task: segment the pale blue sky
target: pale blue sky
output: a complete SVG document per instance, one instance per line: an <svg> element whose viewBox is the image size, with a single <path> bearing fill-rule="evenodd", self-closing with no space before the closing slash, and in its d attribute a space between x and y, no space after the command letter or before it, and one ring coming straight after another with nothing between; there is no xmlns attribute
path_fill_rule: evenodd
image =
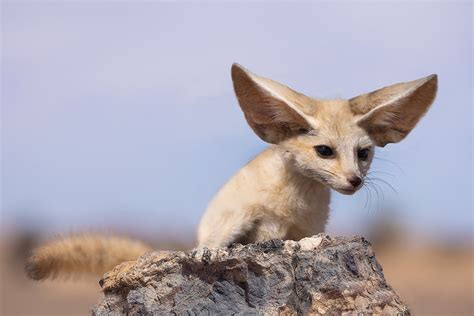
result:
<svg viewBox="0 0 474 316"><path fill-rule="evenodd" d="M163 234L177 229L191 237L207 203L221 184L265 146L247 126L234 97L230 77L231 62L238 62L255 72L287 84L302 92L315 97L351 97L389 84L416 79L432 73L439 74L439 93L432 109L404 142L378 150L377 156L395 162L397 166L381 160L374 162L373 169L394 174L382 175L399 193L386 188L384 200L368 209L364 192L348 197L334 193L329 231L335 233L363 233L367 224L381 212L407 224L412 233L434 237L469 237L472 231L472 5L468 2L313 3L281 4L248 3L208 4L177 3L2 2L2 218L8 226L38 227L50 232L106 227L113 229L142 230L147 234Z"/></svg>

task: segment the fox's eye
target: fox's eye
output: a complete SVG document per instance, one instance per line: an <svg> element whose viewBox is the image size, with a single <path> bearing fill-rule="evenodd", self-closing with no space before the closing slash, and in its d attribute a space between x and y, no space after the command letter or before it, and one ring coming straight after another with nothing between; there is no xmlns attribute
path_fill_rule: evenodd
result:
<svg viewBox="0 0 474 316"><path fill-rule="evenodd" d="M329 147L325 145L318 145L320 146L315 146L315 149L319 156L323 158L329 158L333 156L334 154L333 150Z"/></svg>
<svg viewBox="0 0 474 316"><path fill-rule="evenodd" d="M357 154L359 159L364 161L367 160L367 159L369 155L370 150L366 148L367 149L359 149Z"/></svg>
<svg viewBox="0 0 474 316"><path fill-rule="evenodd" d="M305 128L301 128L298 130L300 134L306 134L310 131L309 130Z"/></svg>

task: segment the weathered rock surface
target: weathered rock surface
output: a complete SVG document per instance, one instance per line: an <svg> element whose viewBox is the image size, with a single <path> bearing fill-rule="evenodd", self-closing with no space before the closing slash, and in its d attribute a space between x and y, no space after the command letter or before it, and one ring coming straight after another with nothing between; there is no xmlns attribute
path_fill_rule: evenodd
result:
<svg viewBox="0 0 474 316"><path fill-rule="evenodd" d="M361 237L348 238L338 237L334 238L321 234L298 242L277 240L244 246L239 244L227 248L205 249L188 252L154 252L143 255L136 261L123 263L105 275L100 282L106 297L94 310L94 315L147 315L180 314L188 315L203 314L264 314L269 315L346 314L409 314L408 309L384 279L382 268L376 260L369 243Z"/></svg>

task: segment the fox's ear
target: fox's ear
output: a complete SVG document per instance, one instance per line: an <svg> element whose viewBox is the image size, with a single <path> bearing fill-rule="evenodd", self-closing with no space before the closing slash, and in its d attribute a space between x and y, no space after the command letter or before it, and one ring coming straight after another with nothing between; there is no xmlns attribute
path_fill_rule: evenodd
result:
<svg viewBox="0 0 474 316"><path fill-rule="evenodd" d="M302 108L306 102L307 97L277 82L256 75L250 72L238 64L233 64L231 73L235 92L241 108L249 125L260 138L266 142L274 144L309 129L309 125L305 118Z"/></svg>
<svg viewBox="0 0 474 316"><path fill-rule="evenodd" d="M375 142L377 146L384 146L388 143L396 143L405 138L427 111L435 98L437 90L437 75L435 74L418 80L400 83L393 85L365 94L355 97L349 100L352 112L356 115L359 126L364 128Z"/></svg>

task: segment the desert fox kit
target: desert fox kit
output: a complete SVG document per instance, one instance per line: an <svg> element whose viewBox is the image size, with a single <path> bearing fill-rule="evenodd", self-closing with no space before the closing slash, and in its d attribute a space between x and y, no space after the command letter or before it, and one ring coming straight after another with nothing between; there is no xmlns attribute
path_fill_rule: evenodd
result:
<svg viewBox="0 0 474 316"><path fill-rule="evenodd" d="M311 98L295 91L284 85L252 73L238 64L234 64L231 71L234 88L240 106L249 125L260 138L271 145L234 175L219 191L209 205L203 216L198 229L198 247L216 247L227 246L233 243L249 243L277 238L298 240L324 231L328 219L331 188L343 194L352 194L362 187L373 158L374 147L398 142L405 138L427 111L435 98L437 90L437 76L433 75L413 81L396 84L348 99L323 100ZM114 237L80 235L52 241L35 250L27 265L27 273L31 278L40 279L77 271L102 273L123 261L136 259L138 255L151 249L142 243Z"/></svg>

